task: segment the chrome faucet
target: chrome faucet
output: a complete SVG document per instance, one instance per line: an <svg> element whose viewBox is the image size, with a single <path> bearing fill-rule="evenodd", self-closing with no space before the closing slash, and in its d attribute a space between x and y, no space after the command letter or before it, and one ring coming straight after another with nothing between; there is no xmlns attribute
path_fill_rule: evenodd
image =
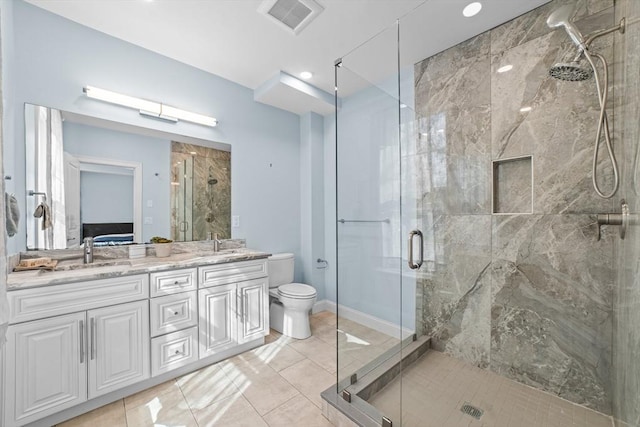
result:
<svg viewBox="0 0 640 427"><path fill-rule="evenodd" d="M216 252L220 251L221 240L219 240L219 236L218 233L215 233L213 241L213 251Z"/></svg>
<svg viewBox="0 0 640 427"><path fill-rule="evenodd" d="M93 257L94 241L93 237L87 237L83 239L84 243L84 264L88 264L93 263Z"/></svg>

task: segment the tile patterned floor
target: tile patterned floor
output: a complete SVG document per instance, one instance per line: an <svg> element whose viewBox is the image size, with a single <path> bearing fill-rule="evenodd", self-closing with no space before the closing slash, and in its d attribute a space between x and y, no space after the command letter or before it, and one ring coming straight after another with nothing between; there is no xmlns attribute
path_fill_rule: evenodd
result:
<svg viewBox="0 0 640 427"><path fill-rule="evenodd" d="M399 394L402 386L402 426L407 427L417 426L424 427L478 427L483 426L506 427L613 427L611 418L583 407L500 376L492 372L478 368L436 351L430 351L404 371L401 386L398 378L370 399L370 403L390 417L392 421L400 418ZM462 413L459 409L466 402L485 410L479 421Z"/></svg>
<svg viewBox="0 0 640 427"><path fill-rule="evenodd" d="M280 426L331 427L330 423L321 413L320 393L336 382L336 319L334 313L322 312L311 316L312 338L300 341L285 337L272 330L263 346L120 400L63 423L59 427L130 427L161 426L165 427L242 426L254 427L265 426Z"/></svg>
<svg viewBox="0 0 640 427"><path fill-rule="evenodd" d="M330 423L322 414L320 393L336 382L337 370L344 378L393 346L398 340L345 319L337 320L334 313L322 312L311 316L312 337L306 340L294 340L272 331L263 346L112 403L59 425L63 427L131 427L278 426L330 427ZM430 351L403 373L403 427L477 427L484 426L507 427L612 427L611 418L507 379L489 371L480 369L435 351ZM399 399L400 381L394 381L371 399L371 403L393 419L398 420L400 415ZM468 401L486 411L479 421L459 412L459 406ZM336 324L340 353L336 361Z"/></svg>

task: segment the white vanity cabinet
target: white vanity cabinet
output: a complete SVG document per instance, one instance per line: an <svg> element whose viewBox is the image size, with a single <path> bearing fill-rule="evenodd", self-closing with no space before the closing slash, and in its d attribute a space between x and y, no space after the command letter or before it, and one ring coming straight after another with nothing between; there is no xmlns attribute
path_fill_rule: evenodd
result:
<svg viewBox="0 0 640 427"><path fill-rule="evenodd" d="M240 320L238 342L242 344L265 336L269 333L268 278L261 278L237 283L238 301L241 305L238 310Z"/></svg>
<svg viewBox="0 0 640 427"><path fill-rule="evenodd" d="M5 384L5 422L0 424L8 426L21 425L84 402L87 398L87 364L85 340L86 317L84 312L60 316L48 319L32 321L10 326L7 331Z"/></svg>
<svg viewBox="0 0 640 427"><path fill-rule="evenodd" d="M268 288L267 265L266 260L257 260L244 262L223 264L201 267L198 272L200 289L198 293L199 305L199 355L201 359L232 348L238 345L263 337L269 333L268 310Z"/></svg>
<svg viewBox="0 0 640 427"><path fill-rule="evenodd" d="M149 378L149 347L148 274L137 275L13 291L8 293L11 310L11 324L7 330L8 338L4 375L6 379L4 413L6 426L20 426L120 388ZM121 303L133 299L138 301Z"/></svg>
<svg viewBox="0 0 640 427"><path fill-rule="evenodd" d="M151 370L154 377L197 361L198 357L198 333L197 272L197 268L190 268L150 273L151 291L150 309L151 317Z"/></svg>
<svg viewBox="0 0 640 427"><path fill-rule="evenodd" d="M263 259L217 263L197 267L169 269L109 278L13 289L7 293L11 312L3 363L4 385L4 406L0 426L15 427L35 422L39 425L50 425L123 397L261 345L269 331L267 260Z"/></svg>
<svg viewBox="0 0 640 427"><path fill-rule="evenodd" d="M150 377L149 356L149 320L148 300L123 304L87 311L89 329L88 350L89 357L88 398L91 399L146 379Z"/></svg>

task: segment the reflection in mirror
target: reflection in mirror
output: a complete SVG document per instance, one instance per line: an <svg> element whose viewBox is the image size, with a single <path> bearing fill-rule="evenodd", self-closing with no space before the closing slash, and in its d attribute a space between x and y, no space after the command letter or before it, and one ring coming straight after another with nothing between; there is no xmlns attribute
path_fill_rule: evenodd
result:
<svg viewBox="0 0 640 427"><path fill-rule="evenodd" d="M197 139L76 114L40 106L25 104L27 249L58 249L80 247L84 237L93 236L99 246L148 242L152 236L168 237L180 241L203 240L218 234L220 238L230 238L231 197L230 166L230 145ZM182 162L183 170L174 168L177 161Z"/></svg>
<svg viewBox="0 0 640 427"><path fill-rule="evenodd" d="M230 217L231 197L230 174L230 152L173 141L172 146L171 161L173 169L171 185L172 239L178 241L186 241L212 239L217 234L220 239L230 239Z"/></svg>
<svg viewBox="0 0 640 427"><path fill-rule="evenodd" d="M25 110L25 117L26 157L31 160L26 163L27 225L27 246L31 248L43 248L52 249L65 248L67 244L65 217L66 213L64 191L64 162L62 134L62 118L61 111L38 106L29 106Z"/></svg>

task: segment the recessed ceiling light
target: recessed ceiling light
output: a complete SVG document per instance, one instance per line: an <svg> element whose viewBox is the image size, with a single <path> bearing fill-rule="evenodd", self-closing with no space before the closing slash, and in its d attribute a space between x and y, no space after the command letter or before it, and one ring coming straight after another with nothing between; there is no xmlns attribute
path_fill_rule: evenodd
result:
<svg viewBox="0 0 640 427"><path fill-rule="evenodd" d="M300 77L306 80L310 79L313 75L311 72L307 71L304 71L300 73Z"/></svg>
<svg viewBox="0 0 640 427"><path fill-rule="evenodd" d="M479 2L473 2L469 4L463 9L463 15L466 17L471 17L479 13L482 8L482 4Z"/></svg>
<svg viewBox="0 0 640 427"><path fill-rule="evenodd" d="M509 71L513 69L513 65L509 65L511 64L507 65L506 65L499 68L497 70L498 73L504 73Z"/></svg>
<svg viewBox="0 0 640 427"><path fill-rule="evenodd" d="M525 106L527 107L522 107L520 110L520 112L524 113L532 111L532 107L530 106Z"/></svg>

